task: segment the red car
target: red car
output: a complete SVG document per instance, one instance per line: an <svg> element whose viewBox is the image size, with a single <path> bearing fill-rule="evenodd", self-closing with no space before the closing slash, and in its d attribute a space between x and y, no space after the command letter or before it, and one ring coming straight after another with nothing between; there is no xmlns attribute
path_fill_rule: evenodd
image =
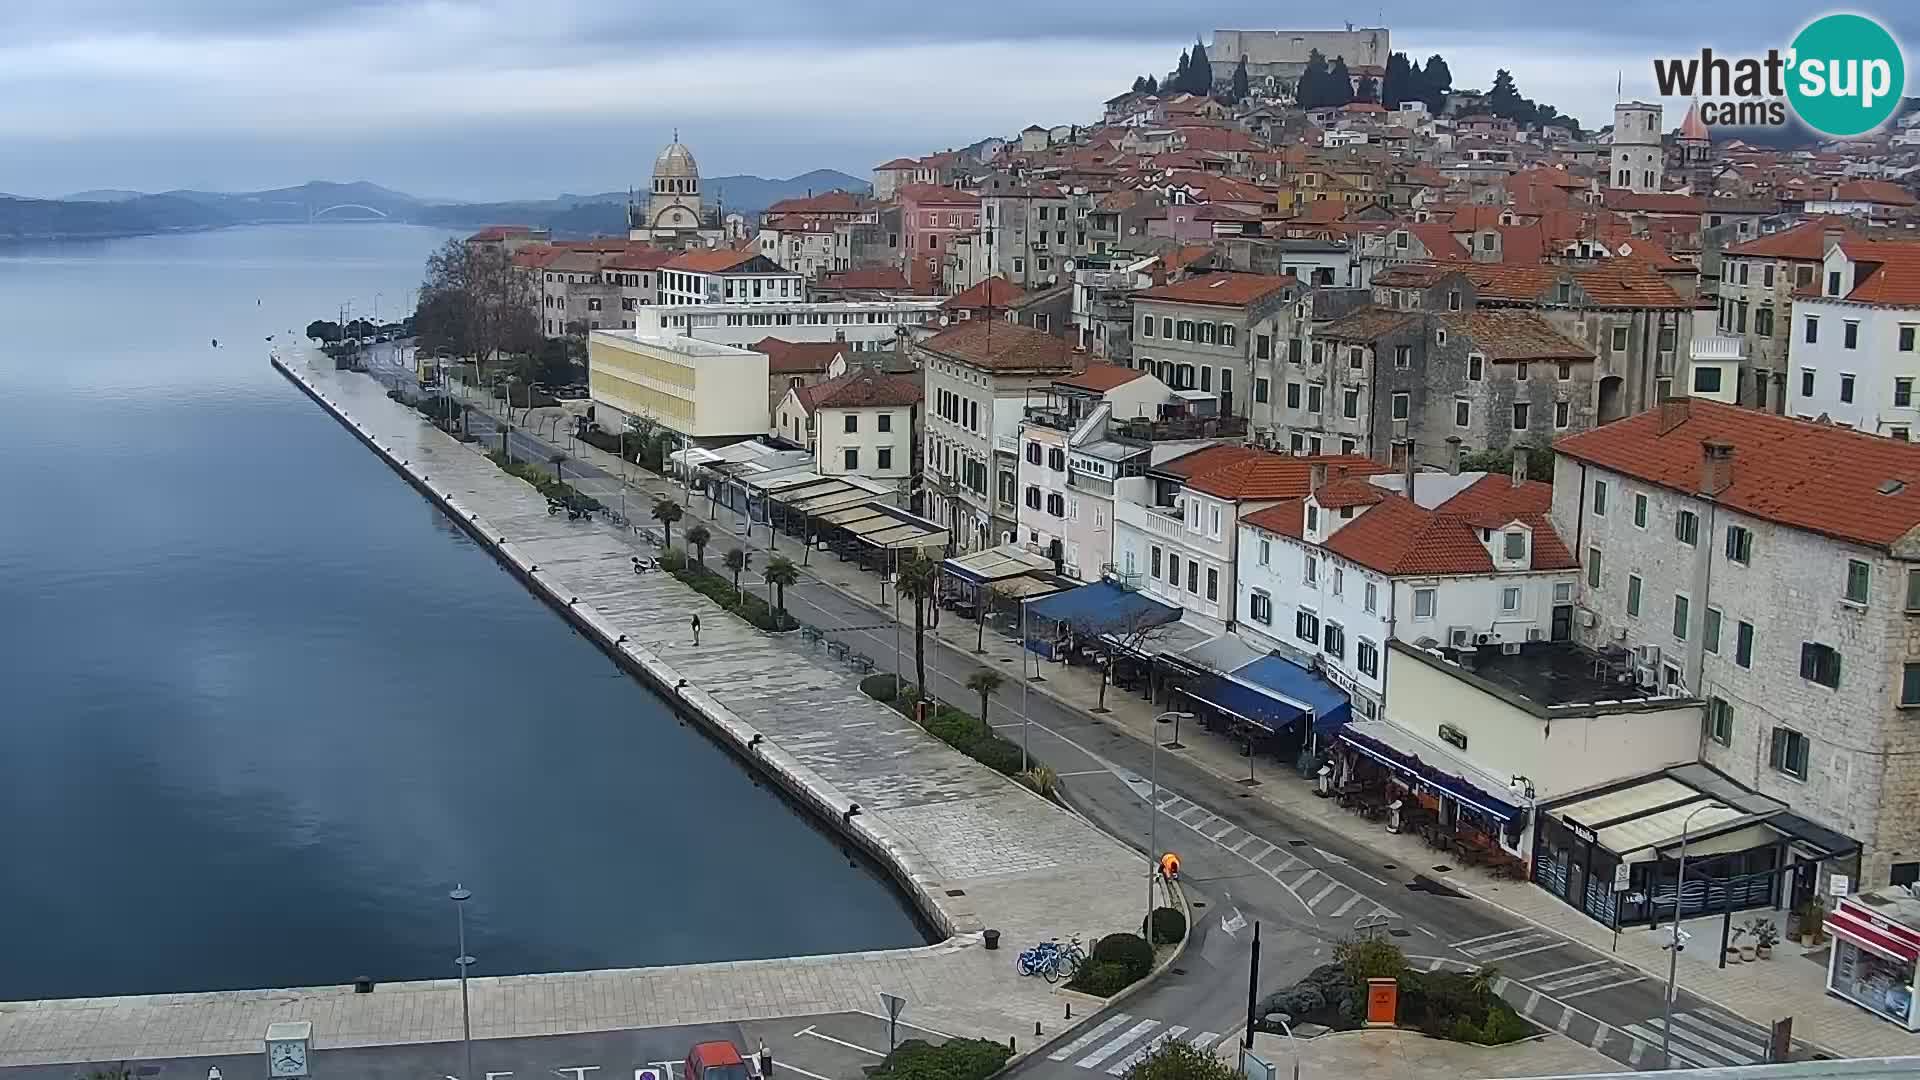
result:
<svg viewBox="0 0 1920 1080"><path fill-rule="evenodd" d="M753 1080L749 1067L735 1046L728 1041L713 1041L694 1044L685 1060L685 1080Z"/></svg>

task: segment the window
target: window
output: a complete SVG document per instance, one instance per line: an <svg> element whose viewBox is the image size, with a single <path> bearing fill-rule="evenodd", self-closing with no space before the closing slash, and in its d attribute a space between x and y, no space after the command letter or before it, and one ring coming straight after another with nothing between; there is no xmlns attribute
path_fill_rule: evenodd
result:
<svg viewBox="0 0 1920 1080"><path fill-rule="evenodd" d="M1218 569L1208 568L1206 575L1206 596L1209 601L1218 601Z"/></svg>
<svg viewBox="0 0 1920 1080"><path fill-rule="evenodd" d="M1769 760L1769 765L1778 771L1804 781L1808 774L1809 741L1804 734L1784 727L1775 727L1772 732Z"/></svg>
<svg viewBox="0 0 1920 1080"><path fill-rule="evenodd" d="M1394 393L1391 399L1391 419L1396 420L1408 420L1410 412L1410 393Z"/></svg>
<svg viewBox="0 0 1920 1080"><path fill-rule="evenodd" d="M1710 607L1706 609L1703 624L1703 647L1705 652L1717 655L1720 650L1720 636L1722 621L1722 612L1718 609Z"/></svg>
<svg viewBox="0 0 1920 1080"><path fill-rule="evenodd" d="M1042 506L1042 496L1041 489L1034 485L1030 485L1025 488L1024 498L1025 504L1029 509L1040 510Z"/></svg>
<svg viewBox="0 0 1920 1080"><path fill-rule="evenodd" d="M1520 611L1521 591L1518 587L1503 587L1502 592L1501 610L1505 613L1514 613Z"/></svg>
<svg viewBox="0 0 1920 1080"><path fill-rule="evenodd" d="M1909 569L1907 575L1905 610L1909 612L1920 612L1920 570Z"/></svg>
<svg viewBox="0 0 1920 1080"><path fill-rule="evenodd" d="M1642 579L1639 575L1629 575L1627 582L1626 609L1626 615L1636 618L1640 615L1641 605Z"/></svg>
<svg viewBox="0 0 1920 1080"><path fill-rule="evenodd" d="M1595 589L1600 588L1602 573L1602 554L1600 549L1596 547L1590 547L1588 551L1587 572L1587 581L1590 588Z"/></svg>
<svg viewBox="0 0 1920 1080"><path fill-rule="evenodd" d="M1864 606L1868 601L1870 574L1869 565L1865 561L1849 559L1848 563L1845 582L1845 598L1849 603Z"/></svg>
<svg viewBox="0 0 1920 1080"><path fill-rule="evenodd" d="M1819 321L1817 316L1807 315L1805 322L1805 332L1804 339L1806 344L1814 344L1818 342L1818 329Z"/></svg>
<svg viewBox="0 0 1920 1080"><path fill-rule="evenodd" d="M1311 612L1302 610L1296 614L1296 636L1301 640L1317 644L1319 640L1319 621L1317 615Z"/></svg>
<svg viewBox="0 0 1920 1080"><path fill-rule="evenodd" d="M1161 571L1162 557L1162 550L1157 544L1150 548L1150 577L1155 580L1159 579Z"/></svg>
<svg viewBox="0 0 1920 1080"><path fill-rule="evenodd" d="M1356 662L1359 669L1362 673L1370 677L1378 677L1378 647L1373 643L1365 639L1361 639L1357 642L1356 653Z"/></svg>
<svg viewBox="0 0 1920 1080"><path fill-rule="evenodd" d="M1897 378L1894 385L1893 402L1895 407L1905 408L1911 407L1913 395L1914 378Z"/></svg>
<svg viewBox="0 0 1920 1080"><path fill-rule="evenodd" d="M1803 264L1795 268L1795 288L1802 288L1811 285L1814 279L1814 266Z"/></svg>
<svg viewBox="0 0 1920 1080"><path fill-rule="evenodd" d="M844 433L857 433L858 429L858 414L850 413L844 417Z"/></svg>
<svg viewBox="0 0 1920 1080"><path fill-rule="evenodd" d="M1337 659L1344 659L1344 630L1338 623L1328 622L1325 626L1322 647L1327 654Z"/></svg>
<svg viewBox="0 0 1920 1080"><path fill-rule="evenodd" d="M1522 361L1516 365L1516 380L1524 384L1529 378L1530 369L1528 362Z"/></svg>
<svg viewBox="0 0 1920 1080"><path fill-rule="evenodd" d="M1715 742L1725 746L1731 746L1732 726L1732 707L1723 699L1715 697L1710 699L1707 714L1708 736Z"/></svg>
<svg viewBox="0 0 1920 1080"><path fill-rule="evenodd" d="M1255 403L1268 403L1270 395L1270 380L1265 377L1257 377L1255 381L1254 394Z"/></svg>
<svg viewBox="0 0 1920 1080"><path fill-rule="evenodd" d="M1264 566L1270 565L1271 543L1267 538L1262 537L1259 541L1258 546L1258 564Z"/></svg>
<svg viewBox="0 0 1920 1080"><path fill-rule="evenodd" d="M1221 324L1219 328L1219 344L1230 347L1236 344L1236 327L1229 324Z"/></svg>
<svg viewBox="0 0 1920 1080"><path fill-rule="evenodd" d="M1463 399L1455 399L1455 425L1462 429L1470 427L1471 415L1470 401Z"/></svg>
<svg viewBox="0 0 1920 1080"><path fill-rule="evenodd" d="M1605 516L1607 508L1608 484L1603 480L1596 480L1593 485L1592 498L1592 513L1596 516Z"/></svg>
<svg viewBox="0 0 1920 1080"><path fill-rule="evenodd" d="M1250 595L1249 608L1250 617L1256 621L1268 626L1272 625L1272 604L1270 594L1260 590L1253 590Z"/></svg>
<svg viewBox="0 0 1920 1080"><path fill-rule="evenodd" d="M1628 328L1624 326L1614 326L1611 331L1611 347L1614 352L1624 352L1628 346Z"/></svg>
<svg viewBox="0 0 1920 1080"><path fill-rule="evenodd" d="M1690 620L1690 599L1683 595L1676 594L1673 609L1673 635L1675 639L1683 642L1687 640Z"/></svg>
<svg viewBox="0 0 1920 1080"><path fill-rule="evenodd" d="M1920 663L1907 663L1903 665L1900 703L1902 707L1920 706Z"/></svg>
<svg viewBox="0 0 1920 1080"><path fill-rule="evenodd" d="M1286 392L1286 406L1290 409L1298 409L1301 404L1301 384L1289 381Z"/></svg>
<svg viewBox="0 0 1920 1080"><path fill-rule="evenodd" d="M1431 619L1435 617L1436 609L1436 590L1432 588L1414 589L1414 618L1419 619Z"/></svg>
<svg viewBox="0 0 1920 1080"><path fill-rule="evenodd" d="M1181 559L1177 554L1168 553L1168 583L1177 588L1180 580Z"/></svg>
<svg viewBox="0 0 1920 1080"><path fill-rule="evenodd" d="M1448 295L1448 310L1457 312L1461 310L1461 293L1457 290L1451 290Z"/></svg>
<svg viewBox="0 0 1920 1080"><path fill-rule="evenodd" d="M1822 643L1806 642L1802 645L1800 672L1802 678L1835 689L1839 687L1841 662L1840 654L1834 649Z"/></svg>
<svg viewBox="0 0 1920 1080"><path fill-rule="evenodd" d="M1399 369L1406 369L1410 367L1411 346L1400 345L1395 348L1395 367Z"/></svg>
<svg viewBox="0 0 1920 1080"><path fill-rule="evenodd" d="M1048 493L1046 497L1046 507L1048 514L1057 518L1065 516L1065 510L1064 497L1058 493Z"/></svg>
<svg viewBox="0 0 1920 1080"><path fill-rule="evenodd" d="M1271 335L1262 333L1255 336L1255 359L1271 359L1272 339Z"/></svg>
<svg viewBox="0 0 1920 1080"><path fill-rule="evenodd" d="M1735 661L1740 667L1751 669L1755 632L1752 624L1743 620L1737 623Z"/></svg>
<svg viewBox="0 0 1920 1080"><path fill-rule="evenodd" d="M1473 353L1468 355L1468 381L1482 381L1484 372L1484 355Z"/></svg>
<svg viewBox="0 0 1920 1080"><path fill-rule="evenodd" d="M1155 324L1154 316L1148 315L1143 318L1142 323L1142 337L1147 338L1151 338L1155 336L1154 330Z"/></svg>
<svg viewBox="0 0 1920 1080"><path fill-rule="evenodd" d="M845 448L844 455L845 468L850 471L856 471L859 467L858 463L859 455L858 448Z"/></svg>
<svg viewBox="0 0 1920 1080"><path fill-rule="evenodd" d="M1189 560L1187 564L1187 575L1186 588L1189 593L1198 593L1199 567L1197 560Z"/></svg>
<svg viewBox="0 0 1920 1080"><path fill-rule="evenodd" d="M1318 415L1322 410L1322 387L1316 384L1307 386L1307 412Z"/></svg>
<svg viewBox="0 0 1920 1080"><path fill-rule="evenodd" d="M1161 337L1170 339L1175 337L1173 320L1169 317L1163 317L1161 320Z"/></svg>
<svg viewBox="0 0 1920 1080"><path fill-rule="evenodd" d="M1814 393L1816 372L1811 368L1802 370L1800 394L1804 397L1811 397Z"/></svg>
<svg viewBox="0 0 1920 1080"><path fill-rule="evenodd" d="M1305 557L1303 579L1306 584L1317 585L1318 579L1317 568L1317 559L1310 555Z"/></svg>
<svg viewBox="0 0 1920 1080"><path fill-rule="evenodd" d="M1840 377L1840 401L1844 403L1851 403L1854 398L1855 375L1842 373Z"/></svg>
<svg viewBox="0 0 1920 1080"><path fill-rule="evenodd" d="M1830 296L1836 296L1840 294L1841 288L1842 275L1840 271L1829 271L1827 278L1827 285L1826 294Z"/></svg>
<svg viewBox="0 0 1920 1080"><path fill-rule="evenodd" d="M1774 332L1774 315L1772 307L1762 306L1755 311L1753 324L1754 332L1757 336L1766 337L1772 337Z"/></svg>
<svg viewBox="0 0 1920 1080"><path fill-rule="evenodd" d="M1702 394L1716 393L1720 391L1722 382L1722 372L1720 368L1709 366L1699 366L1694 369L1694 392Z"/></svg>
<svg viewBox="0 0 1920 1080"><path fill-rule="evenodd" d="M1503 533L1504 545L1503 557L1511 562L1525 559L1527 550L1527 535L1522 531L1515 530Z"/></svg>
<svg viewBox="0 0 1920 1080"><path fill-rule="evenodd" d="M1698 524L1698 516L1694 512L1686 510L1676 512L1675 523L1675 535L1678 540L1691 546L1697 544Z"/></svg>
<svg viewBox="0 0 1920 1080"><path fill-rule="evenodd" d="M1898 328L1897 349L1902 352L1912 352L1915 348L1916 327L1912 325L1902 325Z"/></svg>
<svg viewBox="0 0 1920 1080"><path fill-rule="evenodd" d="M882 471L892 469L892 462L893 450L889 447L884 447L877 450L877 468Z"/></svg>
<svg viewBox="0 0 1920 1080"><path fill-rule="evenodd" d="M1052 471L1064 472L1066 468L1066 455L1064 449L1057 447L1049 447L1047 457L1048 468Z"/></svg>
<svg viewBox="0 0 1920 1080"><path fill-rule="evenodd" d="M1564 429L1570 426L1570 402L1563 400L1555 403L1555 418L1554 422L1557 429Z"/></svg>
<svg viewBox="0 0 1920 1080"><path fill-rule="evenodd" d="M1040 443L1036 441L1029 441L1026 446L1026 459L1030 464L1039 465L1042 460L1042 448Z"/></svg>
<svg viewBox="0 0 1920 1080"><path fill-rule="evenodd" d="M1333 568L1332 585L1332 590L1333 595L1338 596L1343 594L1344 580L1344 568L1340 567Z"/></svg>
<svg viewBox="0 0 1920 1080"><path fill-rule="evenodd" d="M1366 582L1364 588L1363 609L1367 612L1372 613L1376 611L1377 605L1377 585L1373 582Z"/></svg>

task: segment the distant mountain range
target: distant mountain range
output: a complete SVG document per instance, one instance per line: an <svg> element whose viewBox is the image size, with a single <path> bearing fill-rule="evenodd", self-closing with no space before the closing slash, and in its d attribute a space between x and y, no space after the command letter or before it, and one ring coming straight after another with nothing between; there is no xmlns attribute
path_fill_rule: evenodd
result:
<svg viewBox="0 0 1920 1080"><path fill-rule="evenodd" d="M521 224L550 228L558 238L625 233L627 192L561 196L555 199L488 203L468 203L420 198L364 181L345 183L315 181L292 187L239 193L184 190L150 193L119 189L98 189L78 192L60 199L37 199L0 195L0 242L90 239L268 223L396 221L459 228L499 224ZM867 192L867 183L833 170L819 170L783 180L741 175L704 179L708 201L751 215L784 198L837 189Z"/></svg>

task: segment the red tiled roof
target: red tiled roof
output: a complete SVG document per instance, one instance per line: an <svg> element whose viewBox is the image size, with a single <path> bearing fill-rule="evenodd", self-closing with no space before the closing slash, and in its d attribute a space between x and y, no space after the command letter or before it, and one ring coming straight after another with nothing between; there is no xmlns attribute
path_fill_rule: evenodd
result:
<svg viewBox="0 0 1920 1080"><path fill-rule="evenodd" d="M1274 534L1300 540L1304 535L1304 498L1293 498L1245 516L1241 521Z"/></svg>
<svg viewBox="0 0 1920 1080"><path fill-rule="evenodd" d="M907 184L898 189L896 196L901 202L910 202L920 206L978 206L980 198L977 194L935 184Z"/></svg>
<svg viewBox="0 0 1920 1080"><path fill-rule="evenodd" d="M817 374L825 372L835 357L847 350L846 343L837 341L821 342L790 342L774 337L763 338L749 347L754 351L761 352L769 357L769 375Z"/></svg>
<svg viewBox="0 0 1920 1080"><path fill-rule="evenodd" d="M955 294L942 303L941 308L946 311L954 311L970 309L1005 309L1019 300L1024 291L1010 282L1003 276L997 275L986 279L967 289Z"/></svg>
<svg viewBox="0 0 1920 1080"><path fill-rule="evenodd" d="M523 225L493 225L482 229L467 238L469 243L502 241L510 237L531 235L531 227Z"/></svg>
<svg viewBox="0 0 1920 1080"><path fill-rule="evenodd" d="M1595 355L1587 347L1561 334L1543 317L1532 311L1491 309L1464 313L1449 313L1438 316L1450 329L1471 339L1488 358L1495 361L1554 360L1593 360Z"/></svg>
<svg viewBox="0 0 1920 1080"><path fill-rule="evenodd" d="M975 318L961 321L921 343L920 347L974 366L1000 371L1030 370L1068 372L1078 367L1081 357L1066 339L1037 329L992 318Z"/></svg>
<svg viewBox="0 0 1920 1080"><path fill-rule="evenodd" d="M1749 256L1810 261L1818 261L1824 258L1825 232L1831 228L1840 229L1844 240L1857 240L1863 238L1840 218L1815 218L1785 229L1727 248L1724 254L1728 256Z"/></svg>
<svg viewBox="0 0 1920 1080"><path fill-rule="evenodd" d="M1499 528L1518 520L1533 533L1531 570L1571 570L1579 565L1546 518L1551 499L1551 486L1531 480L1515 486L1507 476L1485 476L1436 508L1424 509L1397 492L1386 496L1376 505L1336 531L1323 545L1327 550L1359 564L1391 575L1495 573L1497 569L1478 530Z"/></svg>
<svg viewBox="0 0 1920 1080"><path fill-rule="evenodd" d="M1151 469L1184 480L1203 472L1258 455L1264 452L1245 446L1222 444L1216 444L1203 447L1163 462Z"/></svg>
<svg viewBox="0 0 1920 1080"><path fill-rule="evenodd" d="M1557 441L1557 453L1687 494L1700 491L1704 440L1720 440L1733 445L1731 485L1716 497L1719 504L1762 519L1880 549L1888 549L1920 524L1920 445L1696 398L1687 398ZM1667 409L1683 410L1684 419L1663 435L1660 430ZM1887 494L1881 488L1896 480L1901 486Z"/></svg>
<svg viewBox="0 0 1920 1080"><path fill-rule="evenodd" d="M1056 380L1056 384L1103 393L1143 377L1143 371L1103 362L1089 362L1083 370L1069 377Z"/></svg>
<svg viewBox="0 0 1920 1080"><path fill-rule="evenodd" d="M1234 500L1257 500L1302 497L1308 493L1313 465L1317 463L1346 468L1352 474L1368 474L1388 470L1371 459L1355 455L1325 455L1318 457L1305 457L1256 450L1240 460L1222 464L1191 476L1185 481L1188 488L1220 498Z"/></svg>
<svg viewBox="0 0 1920 1080"><path fill-rule="evenodd" d="M1913 194L1896 184L1880 180L1857 180L1837 185L1833 190L1831 198L1836 201L1863 201L1881 205L1900 206L1914 206L1918 201Z"/></svg>
<svg viewBox="0 0 1920 1080"><path fill-rule="evenodd" d="M730 270L756 257L758 252L750 250L717 249L682 252L663 265L668 269L710 273L718 273Z"/></svg>
<svg viewBox="0 0 1920 1080"><path fill-rule="evenodd" d="M867 290L903 293L910 292L911 285L899 269L892 267L863 267L826 275L816 288L823 291L846 290Z"/></svg>
<svg viewBox="0 0 1920 1080"><path fill-rule="evenodd" d="M921 389L917 381L908 377L883 373L862 367L845 375L816 385L796 388L796 393L808 411L826 408L845 409L876 407L903 407L918 404L921 399Z"/></svg>
<svg viewBox="0 0 1920 1080"><path fill-rule="evenodd" d="M1858 275L1854 286L1844 299L1850 302L1905 308L1920 307L1920 244L1912 241L1884 242L1843 242L1844 253L1865 271Z"/></svg>
<svg viewBox="0 0 1920 1080"><path fill-rule="evenodd" d="M1352 311L1315 332L1317 337L1343 341L1356 341L1371 342L1419 323L1421 316L1416 312L1394 310L1370 305Z"/></svg>
<svg viewBox="0 0 1920 1080"><path fill-rule="evenodd" d="M873 171L898 170L915 169L919 167L919 163L913 159L903 157L899 157L885 163L873 167Z"/></svg>
<svg viewBox="0 0 1920 1080"><path fill-rule="evenodd" d="M1648 266L1627 259L1589 268L1576 268L1548 265L1522 265L1483 263L1457 263L1452 265L1476 284L1482 302L1529 304L1548 301L1562 276L1570 277L1587 294L1592 306L1604 308L1694 308L1695 302L1679 295L1668 282Z"/></svg>
<svg viewBox="0 0 1920 1080"><path fill-rule="evenodd" d="M1293 275L1268 275L1219 272L1206 274L1134 293L1136 300L1156 300L1195 304L1209 304L1225 306L1245 306L1281 290L1298 285Z"/></svg>
<svg viewBox="0 0 1920 1080"><path fill-rule="evenodd" d="M1668 193L1643 193L1620 189L1606 189L1603 194L1604 205L1610 209L1625 212L1635 212L1661 214L1698 214L1705 211L1705 196Z"/></svg>
<svg viewBox="0 0 1920 1080"><path fill-rule="evenodd" d="M858 213L868 209L868 199L846 191L834 190L815 195L779 200L767 208L765 213L770 215L789 214L837 214Z"/></svg>
<svg viewBox="0 0 1920 1080"><path fill-rule="evenodd" d="M607 269L622 270L651 270L661 268L675 256L673 252L658 250L631 250L611 257L604 264Z"/></svg>
<svg viewBox="0 0 1920 1080"><path fill-rule="evenodd" d="M1330 480L1311 496L1322 508L1335 509L1378 504L1388 495L1387 491L1363 478L1343 476Z"/></svg>

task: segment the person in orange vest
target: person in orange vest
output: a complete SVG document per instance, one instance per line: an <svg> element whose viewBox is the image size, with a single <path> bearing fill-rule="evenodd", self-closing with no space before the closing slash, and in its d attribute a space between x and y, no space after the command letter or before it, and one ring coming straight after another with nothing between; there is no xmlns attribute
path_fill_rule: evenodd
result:
<svg viewBox="0 0 1920 1080"><path fill-rule="evenodd" d="M1161 856L1159 865L1160 871L1164 879L1169 882L1178 880L1180 867L1180 861L1178 855L1170 851Z"/></svg>

